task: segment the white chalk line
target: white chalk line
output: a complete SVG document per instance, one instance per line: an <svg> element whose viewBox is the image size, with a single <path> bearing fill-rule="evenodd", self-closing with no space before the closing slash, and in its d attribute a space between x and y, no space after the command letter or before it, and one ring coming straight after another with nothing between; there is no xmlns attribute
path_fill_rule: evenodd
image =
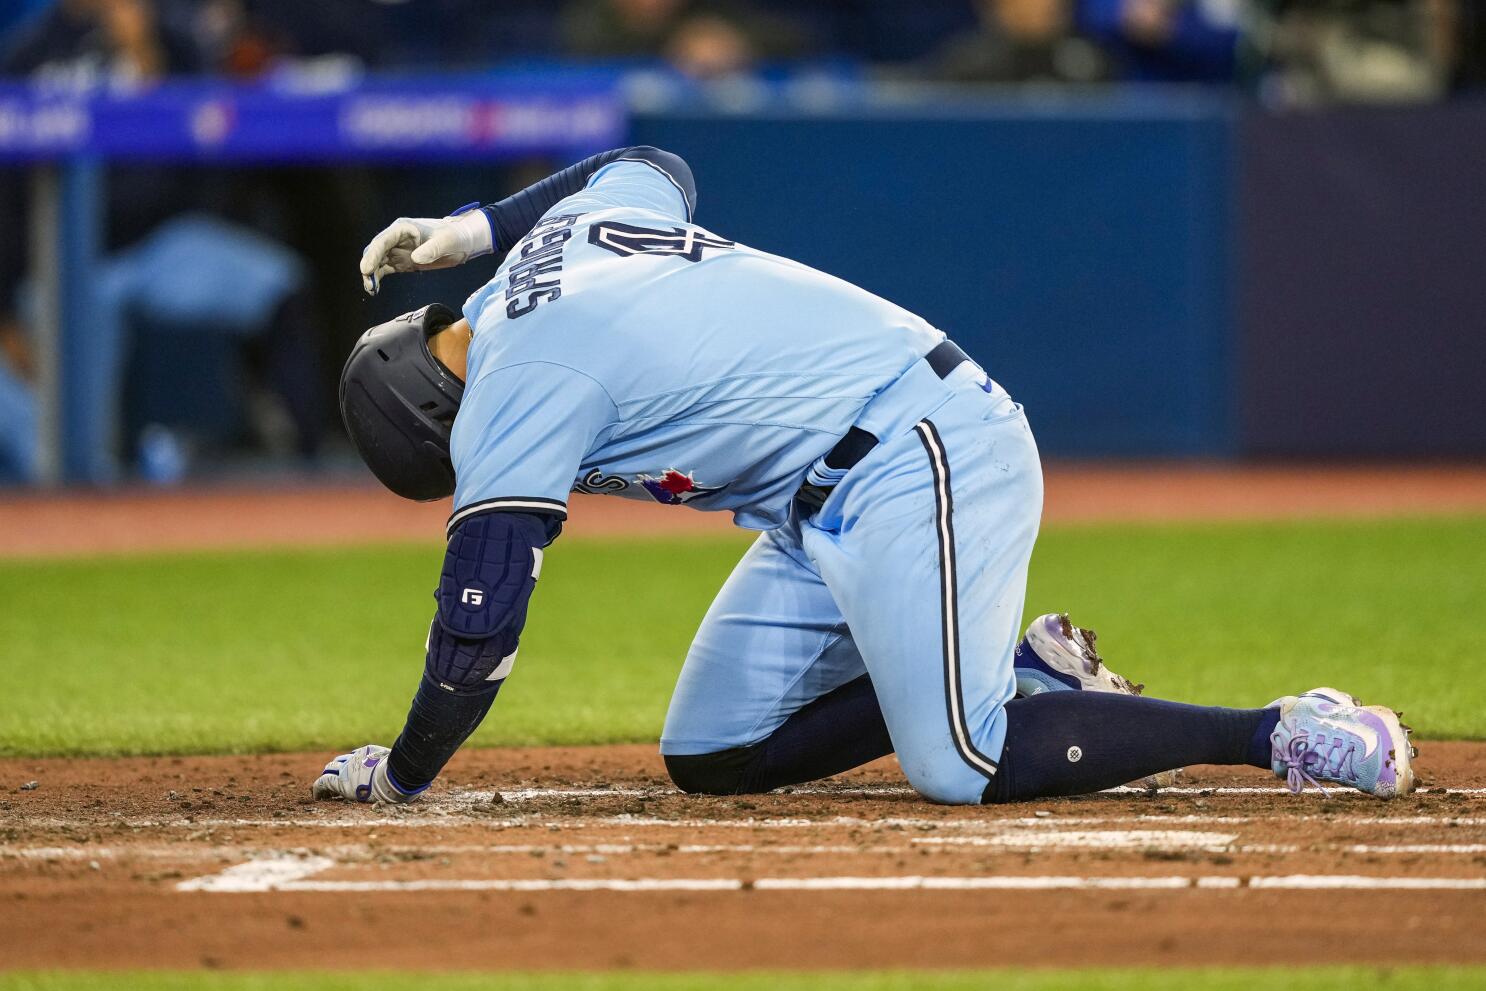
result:
<svg viewBox="0 0 1486 991"><path fill-rule="evenodd" d="M1059 850L1178 850L1247 854L1340 853L1355 856L1479 856L1486 853L1486 842L1419 842L1392 844L1243 844L1232 835L1173 831L1029 831L990 836L911 836L909 845L805 844L751 844L747 842L696 842L692 844L666 844L659 842L570 842L563 844L444 844L388 845L344 844L315 848L314 852L344 862L388 858L414 860L457 856L550 856L625 857L646 854L696 856L707 854L745 854L776 857L875 854L898 856L925 848L944 851L962 847L990 847L1032 851ZM189 863L263 856L263 847L31 847L0 847L0 859L55 863L59 860L110 860L147 859Z"/></svg>
<svg viewBox="0 0 1486 991"><path fill-rule="evenodd" d="M1136 831L1061 831L1010 833L992 836L911 837L908 845L800 844L689 844L635 843L523 844L337 845L315 848L313 853L335 857L338 862L366 861L389 857L412 862L452 856L586 856L602 859L610 856L739 854L773 856L862 855L902 855L922 849L1005 848L1036 852L1067 850L1153 850L1248 854L1339 853L1353 855L1486 855L1486 843L1448 844L1242 844L1232 835L1194 832ZM0 859L42 862L129 859L156 859L190 863L252 857L271 852L259 847L196 847L183 845L146 847L0 847Z"/></svg>
<svg viewBox="0 0 1486 991"><path fill-rule="evenodd" d="M336 861L328 857L286 854L262 857L232 866L218 873L180 882L176 886L177 891L225 891L258 892L282 890L284 885L295 883L336 865Z"/></svg>
<svg viewBox="0 0 1486 991"><path fill-rule="evenodd" d="M783 830L842 827L869 830L940 830L987 831L1014 825L1056 826L1131 823L1199 823L1232 825L1260 822L1308 823L1317 822L1340 825L1486 827L1486 817L1443 815L1390 816L1287 814L1283 813L1232 815L1184 814L1146 814L1130 816L1048 816L990 819L893 817L875 819L841 816L814 819L773 817L731 819L663 818L622 814L613 816L552 819L543 815L500 816L409 813L390 816L360 816L361 806L337 811L338 818L176 818L120 817L100 821L100 825L138 829L190 829L196 831L233 828L289 828L342 829L395 828L418 829L478 826L490 829L539 828L548 831L625 828ZM36 817L13 820L14 825L34 830L75 828L79 821L54 817Z"/></svg>
<svg viewBox="0 0 1486 991"><path fill-rule="evenodd" d="M1238 837L1233 834L1170 830L1039 830L1021 829L990 836L960 837L915 837L910 842L921 845L952 846L1005 847L1036 850L1069 848L1074 849L1117 850L1143 849L1164 850L1204 850L1217 852L1230 850Z"/></svg>
<svg viewBox="0 0 1486 991"><path fill-rule="evenodd" d="M357 881L351 880L313 880L315 875L337 865L335 860L322 856L279 855L260 858L230 867L218 873L177 883L176 891L216 893L486 891L531 892L581 891L586 892L759 891L1046 890L1176 890L1199 889L1336 890L1486 890L1486 878L1386 877L1351 875L1091 877L1058 875L958 877L917 875L873 877L849 876L828 877L692 878L437 879Z"/></svg>
<svg viewBox="0 0 1486 991"><path fill-rule="evenodd" d="M1486 854L1486 844L1474 843L1472 844L1405 844L1383 845L1356 844L1342 848L1346 852L1356 854L1456 854L1461 855Z"/></svg>
<svg viewBox="0 0 1486 991"><path fill-rule="evenodd" d="M289 851L298 855L329 855L341 861L385 857L425 860L440 856L509 856L584 855L595 858L643 854L672 855L739 854L783 856L884 854L901 855L916 852L920 847L995 846L1030 850L1058 849L1109 850L1154 849L1231 851L1236 835L1169 830L1050 831L1017 828L989 837L910 837L907 844L742 844L728 843L694 844L634 843L548 844L446 844L399 846L345 845ZM261 848L121 847L47 847L21 848L0 846L0 858L46 861L127 858L172 858L187 861L228 859L233 849L243 858L281 852Z"/></svg>
<svg viewBox="0 0 1486 991"><path fill-rule="evenodd" d="M489 803L499 795L503 802L518 803L548 799L622 797L647 798L679 797L681 793L673 788L662 786L642 787L609 787L575 788L533 787L516 789L488 790L458 789L430 800L431 804L450 805ZM883 784L854 787L796 786L770 793L775 796L912 797L917 793L908 786ZM1279 786L1197 786L1162 787L1157 794L1164 795L1205 797L1211 795L1291 795L1290 788ZM1414 794L1486 795L1486 788L1418 788ZM1150 790L1135 786L1119 786L1098 793L1113 795L1148 795Z"/></svg>

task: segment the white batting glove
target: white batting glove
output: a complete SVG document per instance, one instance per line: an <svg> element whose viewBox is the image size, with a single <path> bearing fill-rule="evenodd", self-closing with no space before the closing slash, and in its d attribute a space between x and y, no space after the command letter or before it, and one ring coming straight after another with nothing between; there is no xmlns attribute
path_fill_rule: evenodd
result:
<svg viewBox="0 0 1486 991"><path fill-rule="evenodd" d="M493 237L489 220L481 209L471 209L442 219L422 218L399 218L375 237L365 248L359 264L365 291L372 296L379 292L381 279L389 274L439 269L457 266L472 258L493 253Z"/></svg>
<svg viewBox="0 0 1486 991"><path fill-rule="evenodd" d="M368 744L330 761L312 787L312 798L319 800L340 798L348 801L388 803L405 803L414 800L418 793L406 794L394 787L388 779L388 762L389 748L373 744Z"/></svg>

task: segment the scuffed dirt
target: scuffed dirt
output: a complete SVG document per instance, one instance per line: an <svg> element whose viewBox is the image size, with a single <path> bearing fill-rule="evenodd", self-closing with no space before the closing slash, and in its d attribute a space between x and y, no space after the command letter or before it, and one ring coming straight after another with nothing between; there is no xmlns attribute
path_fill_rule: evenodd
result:
<svg viewBox="0 0 1486 991"><path fill-rule="evenodd" d="M326 755L0 761L0 933L0 967L112 967L733 968L1129 964L1486 962L1486 891L1256 891L1248 879L1303 874L1426 879L1486 877L1486 796L1461 790L1486 788L1486 744L1426 742L1420 766L1427 792L1387 804L1363 796L1224 792L1223 787L1273 788L1276 779L1248 769L1192 768L1179 794L1111 794L995 808L934 807L908 791L891 759L820 785L762 796L691 798L671 790L652 746L483 750L462 753L424 803L393 809L309 801L308 783ZM1232 878L1235 888L1171 890L760 890L761 879L842 878ZM326 858L315 881L400 890L181 891L178 886L257 859ZM740 891L580 891L549 888L616 880L736 880ZM532 882L541 890L406 890L409 884L475 885Z"/></svg>

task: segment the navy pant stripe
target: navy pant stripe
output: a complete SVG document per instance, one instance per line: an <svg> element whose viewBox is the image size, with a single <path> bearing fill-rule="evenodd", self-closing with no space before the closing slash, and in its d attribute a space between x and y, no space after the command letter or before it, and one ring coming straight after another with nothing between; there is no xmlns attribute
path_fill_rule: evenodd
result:
<svg viewBox="0 0 1486 991"><path fill-rule="evenodd" d="M941 606L943 638L944 680L947 712L957 751L969 766L989 776L996 773L997 764L976 749L971 739L965 712L960 667L960 650L957 608L958 595L953 526L953 502L950 484L950 469L944 445L933 423L926 419L915 426L928 455L934 484L941 581Z"/></svg>

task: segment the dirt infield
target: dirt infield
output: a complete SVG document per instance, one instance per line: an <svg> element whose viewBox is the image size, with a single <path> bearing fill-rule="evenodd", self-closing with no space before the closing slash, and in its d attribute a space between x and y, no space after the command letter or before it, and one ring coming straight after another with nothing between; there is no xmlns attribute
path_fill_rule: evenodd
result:
<svg viewBox="0 0 1486 991"><path fill-rule="evenodd" d="M325 755L63 761L13 758L0 767L0 967L699 968L1033 965L1486 962L1486 744L1427 743L1421 761L1427 791L1389 804L1350 794L1290 796L1263 772L1194 769L1181 789L1154 796L1128 792L999 808L946 808L926 804L908 792L891 760L817 787L748 798L694 798L668 788L652 747L475 751L461 754L424 804L392 809L309 802L306 783Z"/></svg>
<svg viewBox="0 0 1486 991"><path fill-rule="evenodd" d="M110 554L207 548L338 545L369 541L438 540L450 509L446 503L413 504L372 486L280 485L271 487L191 488L173 491L127 490L111 493L42 493L0 497L0 557ZM1053 464L1046 466L1045 522L1216 520L1486 512L1486 465L1281 467L1186 464ZM726 532L732 528L729 514L690 512L628 500L575 495L565 539L626 534Z"/></svg>

